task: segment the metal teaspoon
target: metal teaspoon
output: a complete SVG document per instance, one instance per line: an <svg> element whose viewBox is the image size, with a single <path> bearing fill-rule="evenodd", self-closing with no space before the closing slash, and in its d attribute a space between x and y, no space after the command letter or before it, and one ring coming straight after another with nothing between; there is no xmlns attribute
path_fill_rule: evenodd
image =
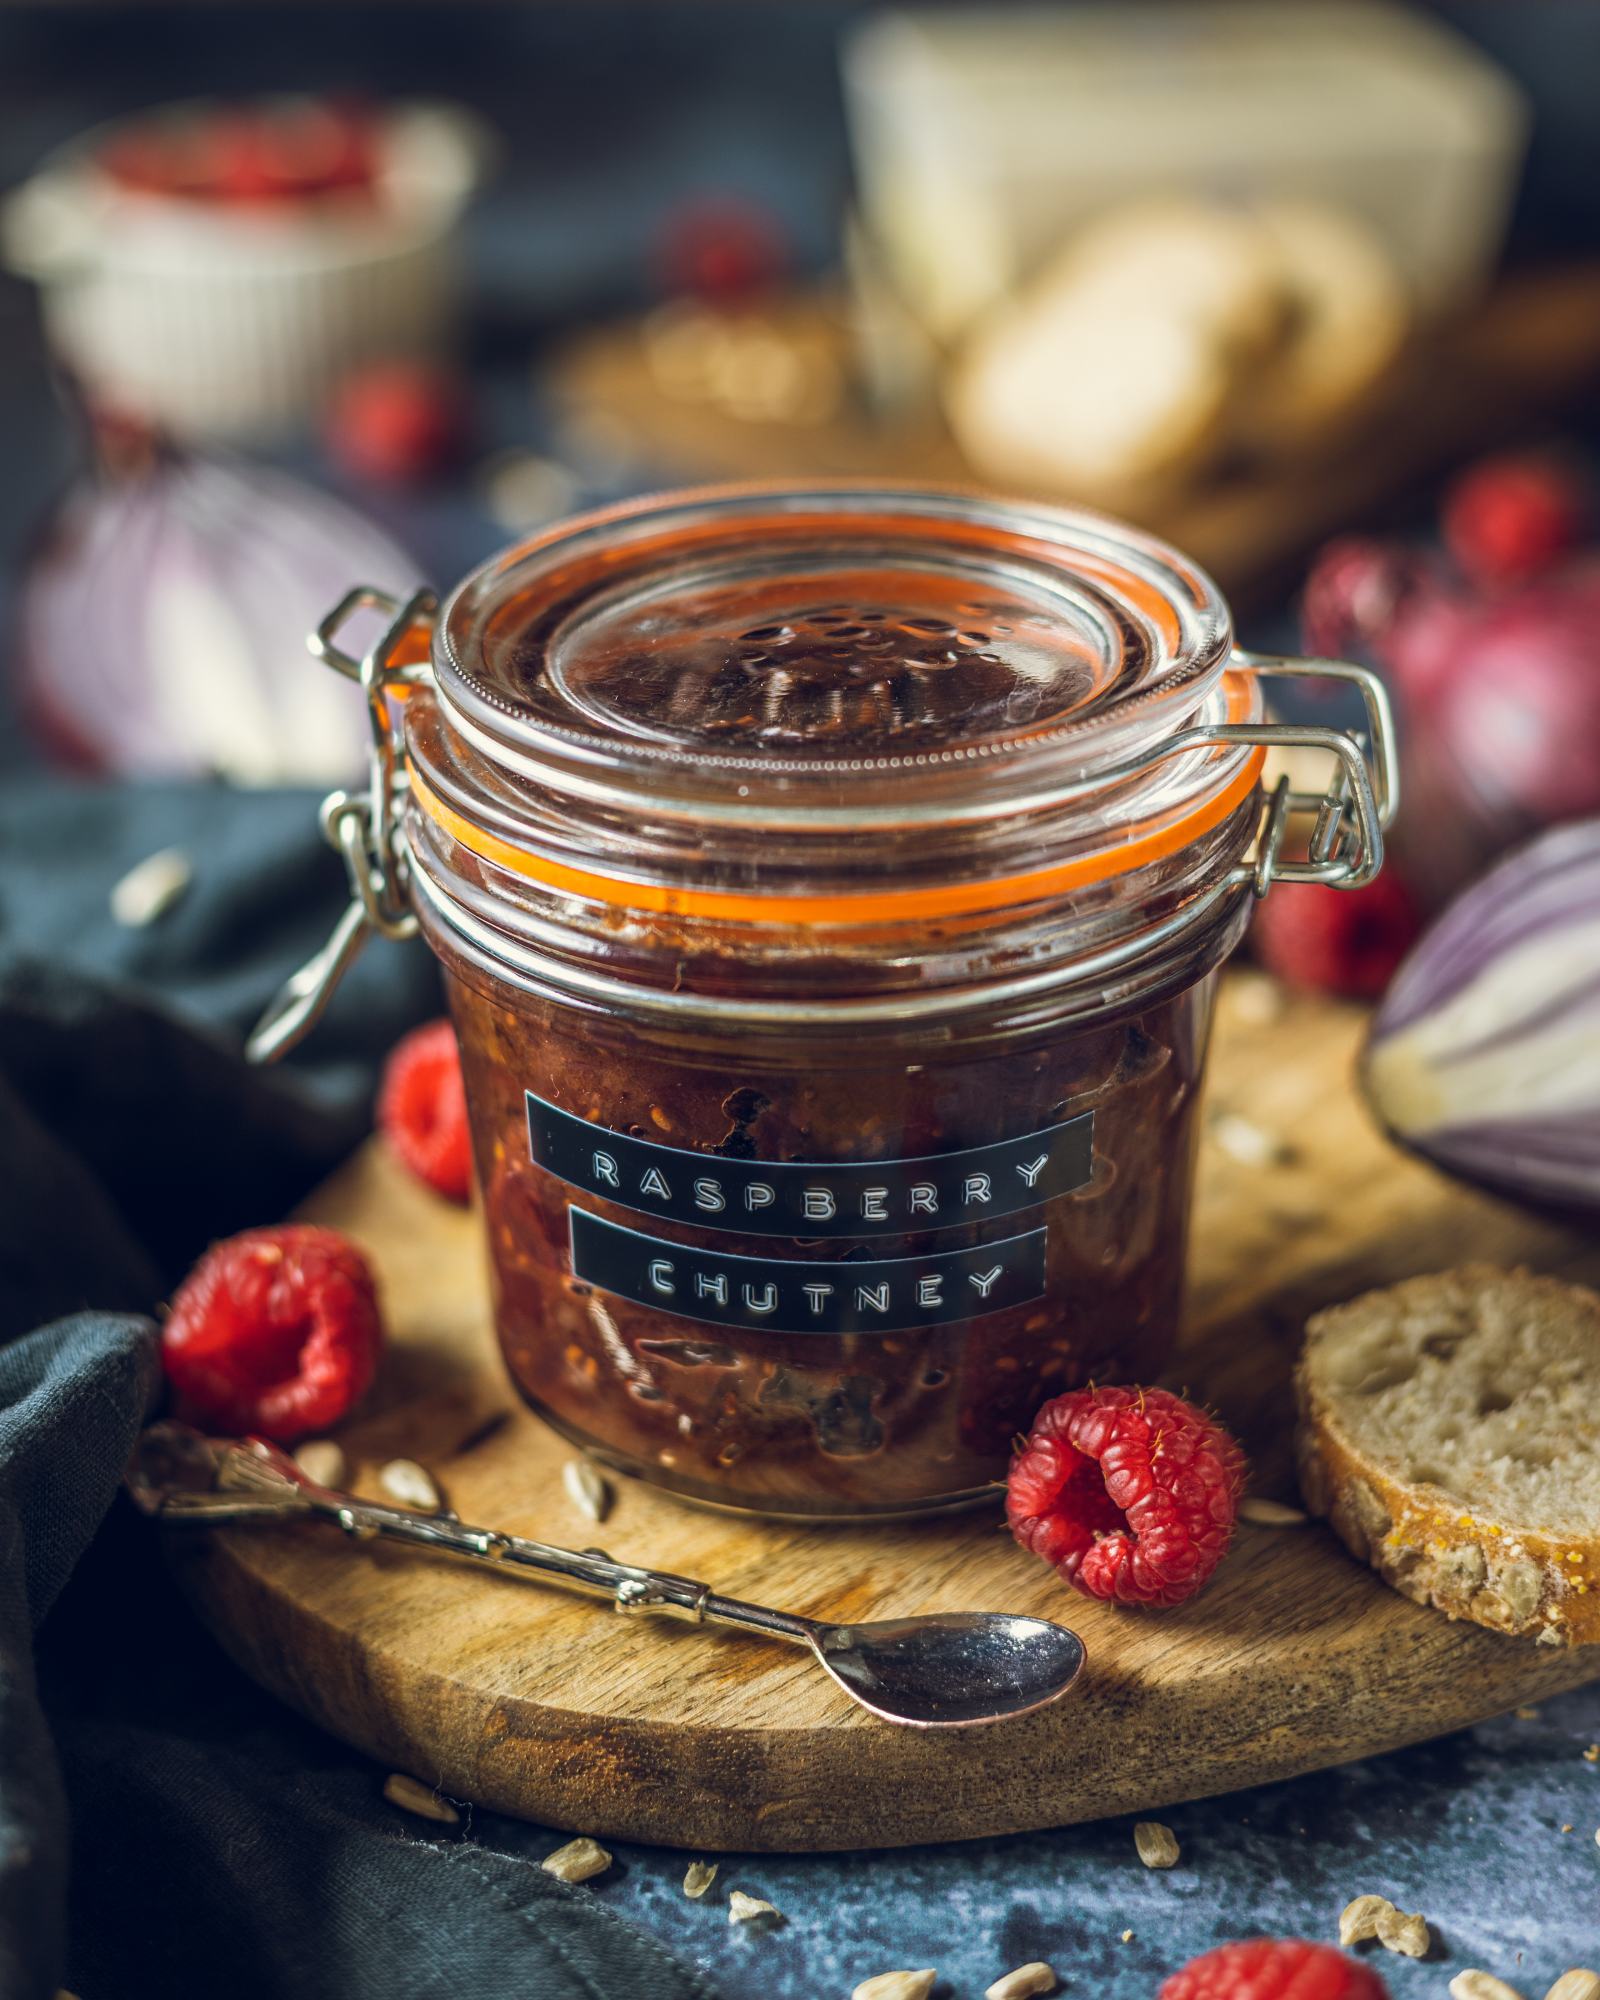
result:
<svg viewBox="0 0 1600 2000"><path fill-rule="evenodd" d="M1056 1700L1076 1681L1086 1650L1076 1633L1043 1619L999 1613L946 1613L853 1625L830 1624L721 1595L694 1579L619 1563L600 1550L575 1551L463 1524L452 1515L417 1513L383 1506L319 1486L284 1452L260 1439L216 1440L180 1424L163 1422L144 1431L124 1482L143 1513L173 1524L277 1523L305 1517L334 1523L355 1541L387 1538L609 1596L619 1612L658 1612L693 1622L733 1626L802 1645L851 1699L886 1721L920 1727L971 1726L1021 1715Z"/></svg>

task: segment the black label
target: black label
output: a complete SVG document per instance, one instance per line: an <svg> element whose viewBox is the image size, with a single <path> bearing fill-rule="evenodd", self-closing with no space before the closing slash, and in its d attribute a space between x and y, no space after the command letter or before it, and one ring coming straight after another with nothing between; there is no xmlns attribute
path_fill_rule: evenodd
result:
<svg viewBox="0 0 1600 2000"><path fill-rule="evenodd" d="M979 1317L1038 1298L1044 1290L1045 1228L976 1247L918 1257L869 1261L778 1260L689 1247L617 1225L575 1207L568 1212L574 1277L649 1308L706 1323L800 1334L880 1333Z"/></svg>
<svg viewBox="0 0 1600 2000"><path fill-rule="evenodd" d="M554 1107L529 1092L526 1099L531 1158L569 1184L637 1211L725 1232L806 1239L921 1233L1026 1210L1086 1184L1092 1173L1092 1111L1020 1138L960 1152L869 1163L758 1162L669 1147L613 1132Z"/></svg>

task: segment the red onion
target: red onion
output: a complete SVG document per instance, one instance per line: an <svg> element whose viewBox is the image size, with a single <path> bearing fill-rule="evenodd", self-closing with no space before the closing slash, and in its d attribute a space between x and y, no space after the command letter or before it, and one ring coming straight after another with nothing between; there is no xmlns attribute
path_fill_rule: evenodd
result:
<svg viewBox="0 0 1600 2000"><path fill-rule="evenodd" d="M1395 1136L1445 1170L1538 1205L1600 1211L1600 819L1591 818L1547 832L1497 865L1461 895L1427 932L1401 966L1373 1022L1363 1064L1363 1084L1376 1114Z"/></svg>
<svg viewBox="0 0 1600 2000"><path fill-rule="evenodd" d="M1313 572L1305 603L1307 639L1325 653L1368 652L1386 669L1400 704L1407 801L1396 842L1402 865L1426 901L1437 904L1510 845L1543 827L1600 810L1600 565L1592 560L1566 566L1500 592L1480 594L1436 565L1374 543L1347 541L1331 545Z"/></svg>
<svg viewBox="0 0 1600 2000"><path fill-rule="evenodd" d="M139 776L217 774L245 783L338 782L362 773L368 736L361 694L307 655L306 636L354 579L402 591L412 588L417 568L392 541L344 504L278 470L205 458L148 453L136 471L90 477L72 489L53 517L22 589L19 669L24 707L54 750L90 770Z"/></svg>

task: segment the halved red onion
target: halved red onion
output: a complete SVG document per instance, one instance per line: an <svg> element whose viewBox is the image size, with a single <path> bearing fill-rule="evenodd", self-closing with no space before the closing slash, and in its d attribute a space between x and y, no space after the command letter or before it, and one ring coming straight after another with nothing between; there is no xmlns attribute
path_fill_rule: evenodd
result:
<svg viewBox="0 0 1600 2000"><path fill-rule="evenodd" d="M91 474L72 489L50 523L21 590L18 668L25 709L53 749L91 771L147 776L217 774L242 783L346 783L365 771L368 730L363 695L308 656L306 636L354 580L404 592L416 583L416 566L390 538L347 504L281 471L243 461L166 452L130 472Z"/></svg>
<svg viewBox="0 0 1600 2000"><path fill-rule="evenodd" d="M1374 1019L1362 1064L1363 1085L1375 1113L1394 1136L1449 1172L1543 1207L1600 1209L1600 819L1587 819L1549 830L1502 861L1462 893L1423 936L1400 967Z"/></svg>

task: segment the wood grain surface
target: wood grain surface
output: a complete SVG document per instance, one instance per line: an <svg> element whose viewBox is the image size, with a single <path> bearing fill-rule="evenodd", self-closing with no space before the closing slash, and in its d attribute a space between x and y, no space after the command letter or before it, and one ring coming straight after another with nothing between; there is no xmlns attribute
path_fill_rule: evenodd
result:
<svg viewBox="0 0 1600 2000"><path fill-rule="evenodd" d="M742 1596L844 1620L964 1607L1038 1613L1071 1622L1085 1637L1090 1664L1077 1690L1050 1710L982 1730L926 1733L887 1726L854 1708L799 1651L734 1634L612 1614L598 1601L401 1550L353 1547L327 1528L167 1532L185 1586L228 1650L256 1679L337 1735L447 1793L560 1827L701 1849L804 1850L951 1840L1142 1809L1300 1773L1432 1736L1600 1674L1600 1648L1561 1652L1449 1622L1392 1594L1320 1528L1244 1528L1211 1589L1177 1611L1143 1615L1087 1604L1009 1542L995 1513L875 1529L768 1525L696 1511L627 1481L603 1530L581 1517L561 1485L569 1448L513 1402L489 1336L477 1218L434 1201L371 1147L353 1160L304 1210L364 1243L381 1273L395 1343L370 1409L341 1434L357 1487L377 1497L375 1470L395 1454L424 1461L464 1519L686 1573ZM1292 1156L1274 1165L1244 1165L1212 1140L1203 1152L1187 1340L1171 1379L1216 1405L1251 1450L1257 1492L1289 1498L1288 1375L1306 1312L1368 1286L1476 1256L1595 1280L1600 1247L1452 1186L1377 1137L1349 1083L1359 1017L1324 1004L1297 1000L1271 1019L1254 976L1225 984L1208 1104L1280 1139Z"/></svg>

